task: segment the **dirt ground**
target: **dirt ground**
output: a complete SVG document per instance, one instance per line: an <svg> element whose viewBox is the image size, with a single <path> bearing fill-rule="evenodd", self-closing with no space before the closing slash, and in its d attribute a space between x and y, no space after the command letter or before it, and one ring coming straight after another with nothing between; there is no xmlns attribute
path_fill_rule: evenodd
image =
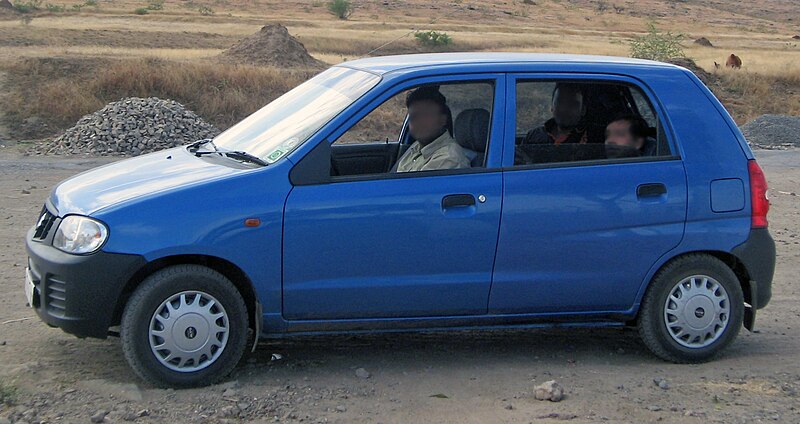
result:
<svg viewBox="0 0 800 424"><path fill-rule="evenodd" d="M224 385L181 391L156 389L143 383L127 368L118 339L81 340L43 325L26 306L22 286L26 258L23 239L51 188L60 180L110 160L91 158L24 157L7 147L0 151L0 423L17 422L200 422L466 423L569 422L800 422L800 284L797 280L800 262L800 151L756 151L769 180L772 204L770 228L779 250L772 303L758 314L756 334L743 330L736 342L716 361L700 365L678 365L662 362L647 352L631 329L472 332L311 337L261 343L256 353L244 360ZM557 403L533 399L533 386L553 378L565 388L566 398ZM666 389L653 383L659 377L669 382ZM357 368L365 368L370 378L356 376ZM12 405L1 405L4 398Z"/></svg>

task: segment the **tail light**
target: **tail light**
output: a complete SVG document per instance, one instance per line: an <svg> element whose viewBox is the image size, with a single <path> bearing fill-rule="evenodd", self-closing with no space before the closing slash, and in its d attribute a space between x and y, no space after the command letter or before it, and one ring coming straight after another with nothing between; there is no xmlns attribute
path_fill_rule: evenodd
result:
<svg viewBox="0 0 800 424"><path fill-rule="evenodd" d="M751 217L751 228L766 228L768 225L767 216L770 205L767 192L768 188L766 179L762 170L755 160L748 160L748 166L750 185L752 212Z"/></svg>

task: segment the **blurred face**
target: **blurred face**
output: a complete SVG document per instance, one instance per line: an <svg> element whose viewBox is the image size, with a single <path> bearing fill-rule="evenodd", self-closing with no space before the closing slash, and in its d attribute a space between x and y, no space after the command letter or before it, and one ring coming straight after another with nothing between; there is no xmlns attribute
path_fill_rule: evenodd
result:
<svg viewBox="0 0 800 424"><path fill-rule="evenodd" d="M630 127L630 122L623 120L619 120L610 123L606 129L606 137L605 144L608 146L613 146L640 150L645 140L641 137L635 137L631 134Z"/></svg>
<svg viewBox="0 0 800 424"><path fill-rule="evenodd" d="M554 93L553 102L551 110L556 123L560 128L573 128L577 126L584 114L583 101L583 97L580 92L572 89L560 88Z"/></svg>
<svg viewBox="0 0 800 424"><path fill-rule="evenodd" d="M440 105L432 101L425 100L421 100L412 103L408 108L409 120L409 130L412 136L422 144L428 144L442 134L447 124L447 116L442 111Z"/></svg>

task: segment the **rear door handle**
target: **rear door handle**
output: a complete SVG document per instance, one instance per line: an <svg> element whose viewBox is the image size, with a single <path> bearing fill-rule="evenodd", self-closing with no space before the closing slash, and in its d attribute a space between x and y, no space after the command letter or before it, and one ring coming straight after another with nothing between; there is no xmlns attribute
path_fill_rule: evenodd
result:
<svg viewBox="0 0 800 424"><path fill-rule="evenodd" d="M474 196L470 194L452 194L445 196L442 200L442 208L445 209L453 207L468 206L472 206L476 204L476 200Z"/></svg>
<svg viewBox="0 0 800 424"><path fill-rule="evenodd" d="M661 183L649 183L647 184L642 184L637 187L636 193L638 198L647 197L656 197L667 194L667 190L665 185Z"/></svg>

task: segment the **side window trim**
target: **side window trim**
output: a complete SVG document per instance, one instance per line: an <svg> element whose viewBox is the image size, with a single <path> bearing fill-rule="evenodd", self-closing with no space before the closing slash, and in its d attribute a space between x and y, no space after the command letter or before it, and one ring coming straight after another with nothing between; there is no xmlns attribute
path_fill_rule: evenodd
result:
<svg viewBox="0 0 800 424"><path fill-rule="evenodd" d="M563 166L589 166L608 163L609 164L619 163L644 162L681 159L680 152L676 143L672 127L662 105L649 86L639 79L629 76L615 74L593 73L535 73L519 72L507 74L506 85L506 113L504 137L504 152L502 164L503 170L549 168ZM581 161L560 162L549 164L518 165L514 166L514 150L516 139L517 98L516 94L518 82L530 82L531 81L579 81L622 84L639 89L655 112L659 130L659 138L663 134L670 149L670 154L651 158L625 159L613 159Z"/></svg>
<svg viewBox="0 0 800 424"><path fill-rule="evenodd" d="M290 174L290 180L293 185L310 185L398 178L410 178L494 172L501 172L502 156L504 148L504 133L506 125L505 113L506 95L506 73L477 73L475 74L458 74L421 77L400 81L386 88L382 92L356 111L348 118L321 138L317 146L297 163ZM366 116L389 99L406 89L421 85L439 83L457 83L460 82L487 82L493 85L494 97L490 114L490 127L485 166L480 168L466 168L460 169L427 171L398 174L388 173L346 176L336 176L322 177L322 171L316 168L325 166L318 156L311 153L330 151L330 145ZM399 141L405 142L407 122L403 121L404 129ZM329 148L318 148L320 144L327 144Z"/></svg>

